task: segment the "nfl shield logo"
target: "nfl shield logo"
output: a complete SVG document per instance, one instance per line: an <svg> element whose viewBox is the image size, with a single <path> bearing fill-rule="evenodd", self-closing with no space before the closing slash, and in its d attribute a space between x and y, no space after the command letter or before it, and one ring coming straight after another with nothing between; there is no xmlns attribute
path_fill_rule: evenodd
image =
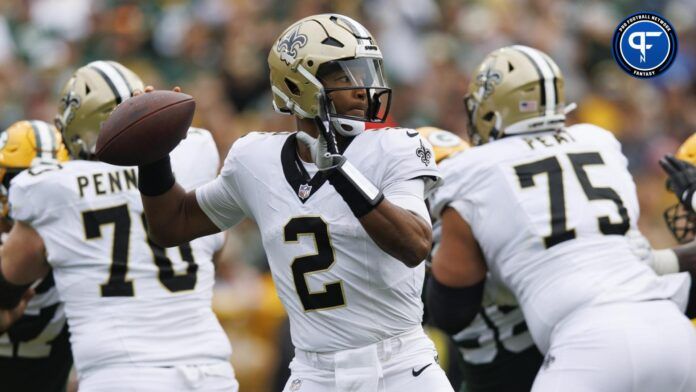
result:
<svg viewBox="0 0 696 392"><path fill-rule="evenodd" d="M312 186L307 184L304 184L299 186L298 195L303 200L308 198L311 192Z"/></svg>

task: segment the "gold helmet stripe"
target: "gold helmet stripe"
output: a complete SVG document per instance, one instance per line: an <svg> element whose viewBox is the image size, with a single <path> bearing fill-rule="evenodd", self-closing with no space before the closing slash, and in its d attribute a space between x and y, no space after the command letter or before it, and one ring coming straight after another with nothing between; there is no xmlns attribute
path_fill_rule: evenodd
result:
<svg viewBox="0 0 696 392"><path fill-rule="evenodd" d="M555 112L555 108L557 100L557 95L555 85L555 81L556 77L552 68L540 53L536 49L521 45L516 45L512 47L524 54L532 63L539 74L541 84L541 99L545 104L545 115L553 115Z"/></svg>
<svg viewBox="0 0 696 392"><path fill-rule="evenodd" d="M33 130L36 143L36 147L37 157L44 159L50 159L55 157L55 149L52 147L55 146L55 135L49 127L47 123L40 121L30 121Z"/></svg>
<svg viewBox="0 0 696 392"><path fill-rule="evenodd" d="M131 97L131 92L126 80L114 66L105 61L95 61L89 64L89 67L98 72L107 83L114 94L116 98L116 103L119 104L127 99Z"/></svg>

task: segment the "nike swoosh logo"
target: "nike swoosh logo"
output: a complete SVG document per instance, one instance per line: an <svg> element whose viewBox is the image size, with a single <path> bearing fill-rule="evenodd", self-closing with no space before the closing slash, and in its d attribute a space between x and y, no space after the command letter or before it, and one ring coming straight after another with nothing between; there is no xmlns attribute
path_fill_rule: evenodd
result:
<svg viewBox="0 0 696 392"><path fill-rule="evenodd" d="M432 363L428 363L430 364L426 365L420 369L416 371L415 369L412 369L412 374L414 377L418 377L422 372L430 366L432 365Z"/></svg>
<svg viewBox="0 0 696 392"><path fill-rule="evenodd" d="M406 132L409 137L414 137L419 135L420 134L416 131L414 131L412 132L407 130Z"/></svg>

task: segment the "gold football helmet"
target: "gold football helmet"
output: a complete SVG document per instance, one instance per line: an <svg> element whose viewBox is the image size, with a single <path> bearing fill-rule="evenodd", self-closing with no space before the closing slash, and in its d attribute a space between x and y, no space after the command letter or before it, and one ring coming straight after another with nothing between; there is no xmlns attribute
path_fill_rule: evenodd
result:
<svg viewBox="0 0 696 392"><path fill-rule="evenodd" d="M429 141L433 148L436 163L437 163L453 155L470 147L468 143L455 134L439 128L433 127L421 127L416 129L424 139Z"/></svg>
<svg viewBox="0 0 696 392"><path fill-rule="evenodd" d="M681 204L678 202L668 208L663 212L663 217L668 228L679 243L686 243L690 242L696 238L696 214L684 208ZM696 165L696 133L694 133L681 145L677 151L675 157L690 163Z"/></svg>
<svg viewBox="0 0 696 392"><path fill-rule="evenodd" d="M282 33L273 46L268 57L274 109L280 113L293 114L301 118L321 118L325 121L330 121L334 129L344 136L354 136L365 130L364 122L384 122L387 116L391 99L391 92L383 75L382 54L374 39L367 29L351 18L337 14L323 14L307 17L295 23ZM364 116L360 116L337 113L330 97L330 93L337 90L364 90L368 103ZM340 71L348 80L350 86L330 89L323 86L322 77Z"/></svg>
<svg viewBox="0 0 696 392"><path fill-rule="evenodd" d="M566 113L563 76L559 68L551 58L539 50L525 46L515 45L495 50L486 57L473 75L468 92L464 99L469 121L469 133L474 144L481 144L509 135L544 131L562 128L565 124Z"/></svg>
<svg viewBox="0 0 696 392"><path fill-rule="evenodd" d="M34 120L30 121L18 121L0 133L0 200L2 204L2 218L7 217L8 208L7 203L7 196L11 179L21 171L41 163L63 162L68 160L68 152L63 144L61 135L54 126L43 121Z"/></svg>
<svg viewBox="0 0 696 392"><path fill-rule="evenodd" d="M130 98L135 90L144 90L143 84L139 77L129 69L114 61L95 61L78 69L63 87L61 94L61 99L55 121L56 126L63 135L66 144L72 156L87 160L93 154L101 124L118 104Z"/></svg>

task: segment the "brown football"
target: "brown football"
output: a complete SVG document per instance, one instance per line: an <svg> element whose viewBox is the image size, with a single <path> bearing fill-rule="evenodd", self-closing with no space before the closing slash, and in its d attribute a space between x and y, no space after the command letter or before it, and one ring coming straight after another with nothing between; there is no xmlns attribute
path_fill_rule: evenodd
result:
<svg viewBox="0 0 696 392"><path fill-rule="evenodd" d="M141 165L153 162L163 157L174 149L186 135L191 123L195 109L195 100L189 95L172 91L159 90L142 94L129 99L118 105L102 125L97 140L95 154L100 161L116 165L125 166Z"/></svg>

